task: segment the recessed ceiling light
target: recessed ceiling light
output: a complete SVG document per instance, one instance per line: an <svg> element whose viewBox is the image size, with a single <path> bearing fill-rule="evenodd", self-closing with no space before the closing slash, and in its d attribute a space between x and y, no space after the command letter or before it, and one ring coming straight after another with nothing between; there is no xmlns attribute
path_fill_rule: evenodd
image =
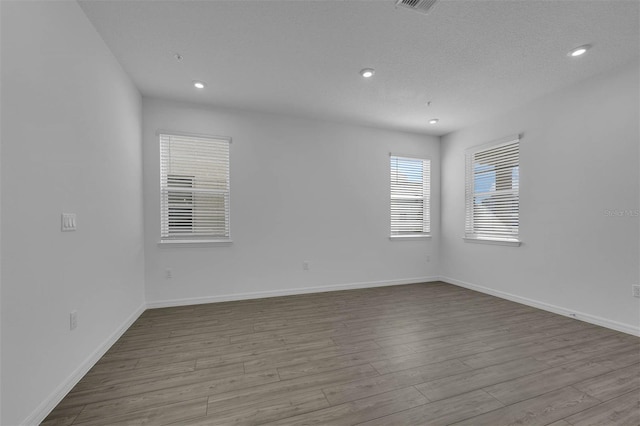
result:
<svg viewBox="0 0 640 426"><path fill-rule="evenodd" d="M206 87L206 83L205 83L201 81L194 81L193 84L195 88L200 89L204 89Z"/></svg>
<svg viewBox="0 0 640 426"><path fill-rule="evenodd" d="M369 78L373 76L375 74L375 70L371 68L365 68L360 71L361 76L365 78Z"/></svg>
<svg viewBox="0 0 640 426"><path fill-rule="evenodd" d="M578 57L583 55L592 47L589 45L585 45L572 49L568 54L568 56L573 57Z"/></svg>
<svg viewBox="0 0 640 426"><path fill-rule="evenodd" d="M440 121L438 120L440 119L434 118L429 120L429 124L436 124Z"/></svg>

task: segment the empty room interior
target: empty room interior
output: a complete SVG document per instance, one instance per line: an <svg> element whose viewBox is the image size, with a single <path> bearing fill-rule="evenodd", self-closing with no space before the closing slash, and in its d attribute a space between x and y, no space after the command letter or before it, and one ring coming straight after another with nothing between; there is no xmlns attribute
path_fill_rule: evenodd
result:
<svg viewBox="0 0 640 426"><path fill-rule="evenodd" d="M0 5L0 383L0 425L481 425L640 426L640 1L392 0L29 1L1 0Z"/></svg>

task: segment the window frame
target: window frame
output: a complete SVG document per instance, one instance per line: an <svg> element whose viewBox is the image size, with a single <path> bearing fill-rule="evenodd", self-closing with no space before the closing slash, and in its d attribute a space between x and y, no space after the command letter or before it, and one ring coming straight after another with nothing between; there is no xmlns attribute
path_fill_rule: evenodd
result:
<svg viewBox="0 0 640 426"><path fill-rule="evenodd" d="M432 159L428 156L396 153L390 152L388 157L389 177L389 211L390 215L389 220L389 240L421 239L428 239L432 237L431 218L431 196L432 192L431 188L432 178ZM392 191L391 183L393 170L392 163L393 158L408 159L406 160L420 161L424 164L426 162L428 166L428 176L423 176L423 195L423 206L423 230L425 226L425 215L427 219L426 222L427 231L408 233L402 234L394 233L392 212L394 195Z"/></svg>
<svg viewBox="0 0 640 426"><path fill-rule="evenodd" d="M224 245L232 243L231 234L231 155L232 137L224 136L165 130L158 130L155 135L158 139L159 161L160 200L160 238L158 242L158 246L168 246L181 245L192 246L215 245ZM225 211L225 225L228 230L227 237L206 234L192 237L184 236L173 238L163 236L162 232L163 220L163 209L164 205L163 196L163 190L170 192L170 187L163 187L162 156L162 136L172 136L188 138L208 139L227 142L228 146L227 171L227 186L224 192L228 205ZM193 214L196 215L195 202L194 201ZM170 175L176 175L176 173L167 173L167 177ZM169 222L169 217L167 217L167 227ZM167 214L169 214L168 209L167 205Z"/></svg>
<svg viewBox="0 0 640 426"><path fill-rule="evenodd" d="M463 241L471 243L477 243L510 246L519 246L523 243L520 238L520 176L521 164L520 160L521 134L517 134L468 148L465 152L465 213L464 234ZM517 218L517 232L511 236L501 236L494 234L487 233L487 234L478 233L474 223L475 216L474 202L477 192L475 189L476 185L475 174L473 168L475 155L498 148L509 145L517 143L518 147L517 168L518 166L518 183L516 193L518 201ZM506 193L507 189L500 192Z"/></svg>

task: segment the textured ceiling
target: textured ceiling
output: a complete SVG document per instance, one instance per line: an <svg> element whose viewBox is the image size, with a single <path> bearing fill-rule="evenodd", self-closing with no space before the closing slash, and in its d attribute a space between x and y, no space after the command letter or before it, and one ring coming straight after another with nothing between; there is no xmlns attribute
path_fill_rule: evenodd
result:
<svg viewBox="0 0 640 426"><path fill-rule="evenodd" d="M554 90L637 59L640 51L639 1L440 0L428 16L395 7L393 0L335 1L130 1L80 1L83 9L143 95L229 107L315 117L441 135L504 112ZM594 45L587 55L575 60L566 55L571 48L588 43ZM375 67L375 76L367 81L358 75L360 68ZM203 80L209 85L203 92L193 89L192 80ZM432 116L441 119L437 126L427 124ZM180 62L173 57L177 51L184 57Z"/></svg>

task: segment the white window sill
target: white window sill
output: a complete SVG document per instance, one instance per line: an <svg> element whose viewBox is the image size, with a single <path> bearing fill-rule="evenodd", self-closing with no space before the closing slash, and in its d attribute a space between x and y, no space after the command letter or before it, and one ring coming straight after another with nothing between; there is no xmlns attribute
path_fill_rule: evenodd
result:
<svg viewBox="0 0 640 426"><path fill-rule="evenodd" d="M520 246L523 242L516 240L501 240L495 239L473 238L463 237L463 241L470 243L474 243L494 245L511 246L516 247Z"/></svg>
<svg viewBox="0 0 640 426"><path fill-rule="evenodd" d="M432 235L428 234L413 234L411 235L392 235L388 238L391 240L402 240L421 239L430 239Z"/></svg>
<svg viewBox="0 0 640 426"><path fill-rule="evenodd" d="M190 240L162 240L157 243L158 247L165 247L188 246L198 247L209 246L231 245L233 241L229 239L219 240L221 239L214 239Z"/></svg>

